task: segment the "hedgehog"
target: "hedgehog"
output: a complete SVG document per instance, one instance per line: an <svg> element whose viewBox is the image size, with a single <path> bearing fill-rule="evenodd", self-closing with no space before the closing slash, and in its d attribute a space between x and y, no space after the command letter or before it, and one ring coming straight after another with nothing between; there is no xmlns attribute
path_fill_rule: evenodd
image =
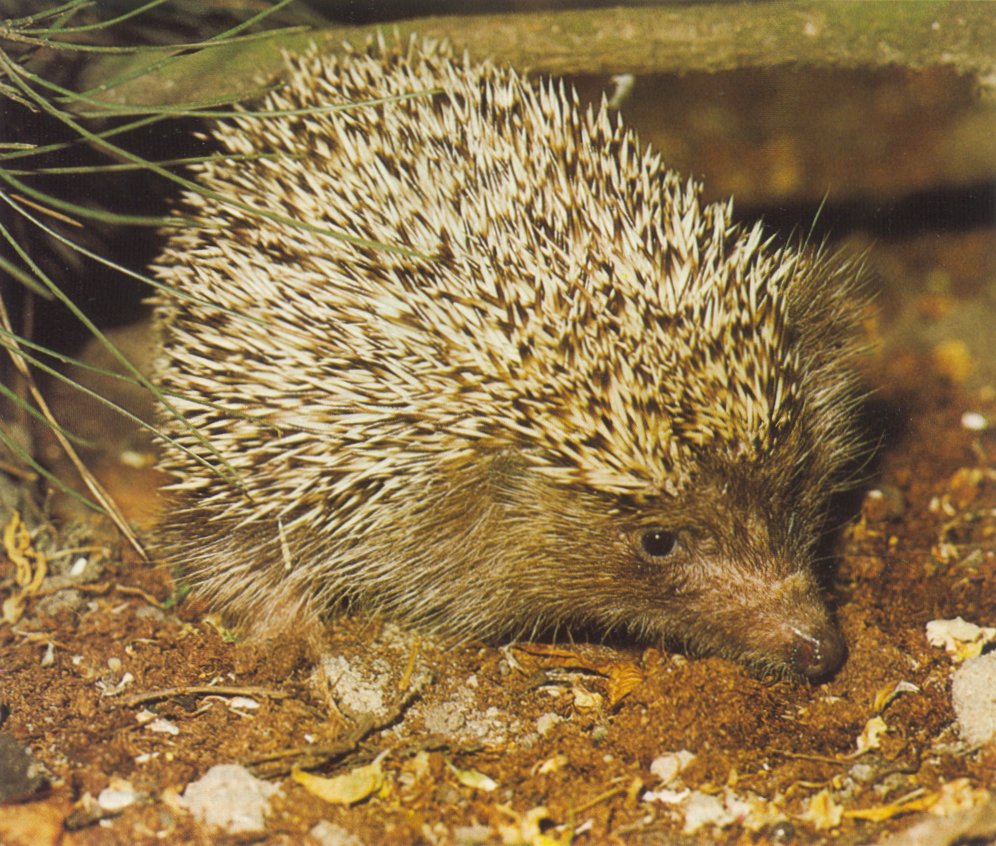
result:
<svg viewBox="0 0 996 846"><path fill-rule="evenodd" d="M680 178L605 105L585 107L563 82L531 80L510 68L460 55L443 43L373 41L333 56L312 48L288 59L285 78L258 110L219 120L209 134L222 153L195 167L201 190L188 192L155 271L165 286L157 298L163 468L171 475L169 511L157 533L157 548L238 624L254 632L300 625L352 607L443 637L488 641L578 630L733 660L813 680L829 676L844 662L846 644L823 593L819 556L831 495L846 485L861 444L856 432L860 264L801 239L776 242L758 225L734 223L731 202L704 203L700 183Z"/></svg>

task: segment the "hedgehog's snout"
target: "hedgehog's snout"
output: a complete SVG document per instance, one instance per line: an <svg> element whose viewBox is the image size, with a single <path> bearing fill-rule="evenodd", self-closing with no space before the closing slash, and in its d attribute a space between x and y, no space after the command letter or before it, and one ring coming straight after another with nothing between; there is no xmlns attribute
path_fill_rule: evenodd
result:
<svg viewBox="0 0 996 846"><path fill-rule="evenodd" d="M799 567L783 578L766 583L763 577L741 582L739 586L742 596L761 596L744 605L737 617L741 625L731 633L750 652L759 658L761 664L778 665L814 682L826 680L842 666L847 656L847 646L842 632L827 605L809 567Z"/></svg>
<svg viewBox="0 0 996 846"><path fill-rule="evenodd" d="M838 627L830 621L808 631L793 626L789 662L793 669L815 682L830 675L842 665L846 657L846 643Z"/></svg>

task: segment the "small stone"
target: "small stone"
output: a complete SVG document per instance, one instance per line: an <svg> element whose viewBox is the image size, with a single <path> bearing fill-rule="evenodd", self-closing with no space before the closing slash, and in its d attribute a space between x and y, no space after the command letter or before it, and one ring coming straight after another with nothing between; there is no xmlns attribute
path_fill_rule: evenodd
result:
<svg viewBox="0 0 996 846"><path fill-rule="evenodd" d="M968 431L979 432L986 431L989 427L989 421L987 417L979 412L967 411L961 416L961 426Z"/></svg>
<svg viewBox="0 0 996 846"><path fill-rule="evenodd" d="M682 750L672 753L667 753L654 759L650 766L650 771L665 785L669 784L677 778L680 773L694 758L694 754L686 750Z"/></svg>
<svg viewBox="0 0 996 846"><path fill-rule="evenodd" d="M684 802L684 811L685 817L683 833L688 834L694 834L706 826L713 826L722 827L730 823L730 815L724 804L718 797L694 790Z"/></svg>
<svg viewBox="0 0 996 846"><path fill-rule="evenodd" d="M545 735L557 724L564 721L564 718L557 714L552 712L546 712L536 719L536 730L541 735Z"/></svg>
<svg viewBox="0 0 996 846"><path fill-rule="evenodd" d="M453 832L453 838L455 842L461 846L478 846L478 844L485 844L495 842L495 835L488 826L480 824L456 827Z"/></svg>
<svg viewBox="0 0 996 846"><path fill-rule="evenodd" d="M364 846L364 841L344 827L340 825L327 820L321 820L310 829L308 835L310 840L315 842L319 846Z"/></svg>
<svg viewBox="0 0 996 846"><path fill-rule="evenodd" d="M25 799L40 791L48 783L43 766L34 760L29 751L12 736L5 733L0 733L0 801Z"/></svg>
<svg viewBox="0 0 996 846"><path fill-rule="evenodd" d="M973 746L981 746L996 738L996 699L993 694L996 689L996 650L967 660L954 674L952 682L952 701L958 721L959 732L964 740Z"/></svg>
<svg viewBox="0 0 996 846"><path fill-rule="evenodd" d="M137 801L138 795L131 784L126 781L119 781L101 791L97 798L97 802L103 811L109 813L119 813Z"/></svg>
<svg viewBox="0 0 996 846"><path fill-rule="evenodd" d="M245 768L237 765L228 764L213 766L200 780L188 784L182 796L182 803L194 817L204 824L233 834L263 831L270 798L279 788L256 778Z"/></svg>

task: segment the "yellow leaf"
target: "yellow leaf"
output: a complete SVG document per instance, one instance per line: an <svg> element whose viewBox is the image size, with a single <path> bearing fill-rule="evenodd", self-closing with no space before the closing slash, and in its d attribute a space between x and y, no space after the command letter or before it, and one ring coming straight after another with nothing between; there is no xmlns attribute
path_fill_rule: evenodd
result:
<svg viewBox="0 0 996 846"><path fill-rule="evenodd" d="M448 763L448 766L460 783L471 788L481 790L486 792L490 792L496 789L498 785L492 778L483 773L473 769L463 770L459 769Z"/></svg>
<svg viewBox="0 0 996 846"><path fill-rule="evenodd" d="M568 757L559 753L533 766L532 770L533 774L539 773L540 774L553 773L563 769L568 763Z"/></svg>
<svg viewBox="0 0 996 846"><path fill-rule="evenodd" d="M960 617L947 620L932 620L926 624L926 637L932 646L942 646L956 663L979 655L986 644L996 639L996 627L982 627L967 621Z"/></svg>
<svg viewBox="0 0 996 846"><path fill-rule="evenodd" d="M15 511L6 525L3 532L4 551L16 568L15 579L23 594L33 594L39 589L47 573L47 561L44 555L33 548L29 531L19 514Z"/></svg>
<svg viewBox="0 0 996 846"><path fill-rule="evenodd" d="M325 801L333 804L352 805L365 799L382 788L384 781L384 775L381 765L384 752L370 764L356 768L346 773L329 778L316 776L296 768L291 771L292 779L313 795Z"/></svg>
<svg viewBox="0 0 996 846"><path fill-rule="evenodd" d="M856 743L856 748L857 754L862 754L867 751L879 748L881 735L888 733L888 726L883 718L878 715L868 720L863 730Z"/></svg>
<svg viewBox="0 0 996 846"><path fill-rule="evenodd" d="M22 594L18 593L5 598L2 604L2 622L12 625L18 622L23 614L24 607Z"/></svg>
<svg viewBox="0 0 996 846"><path fill-rule="evenodd" d="M920 803L912 803L902 804L896 803L888 805L859 809L848 810L843 813L846 818L859 819L872 822L881 822L896 816L921 809Z"/></svg>
<svg viewBox="0 0 996 846"><path fill-rule="evenodd" d="M805 812L801 815L802 819L811 823L818 831L837 827L843 818L843 807L837 803L828 789L824 789L810 798Z"/></svg>
<svg viewBox="0 0 996 846"><path fill-rule="evenodd" d="M608 666L608 680L607 691L609 708L613 707L644 680L643 671L636 665L630 662L620 662Z"/></svg>
<svg viewBox="0 0 996 846"><path fill-rule="evenodd" d="M551 822L546 808L542 806L534 808L521 814L503 806L497 807L514 820L514 824L498 827L503 842L524 844L524 846L570 846L574 839L573 830L569 826L559 836L554 829L543 830L545 824L549 826Z"/></svg>

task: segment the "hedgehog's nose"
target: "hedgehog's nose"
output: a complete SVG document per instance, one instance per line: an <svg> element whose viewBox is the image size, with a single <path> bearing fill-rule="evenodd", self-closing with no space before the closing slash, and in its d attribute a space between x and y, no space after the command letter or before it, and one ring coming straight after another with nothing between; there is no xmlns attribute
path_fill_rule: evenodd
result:
<svg viewBox="0 0 996 846"><path fill-rule="evenodd" d="M793 643L791 649L791 664L801 674L814 681L827 677L841 666L846 656L846 645L841 632L831 622L810 631L793 628Z"/></svg>

